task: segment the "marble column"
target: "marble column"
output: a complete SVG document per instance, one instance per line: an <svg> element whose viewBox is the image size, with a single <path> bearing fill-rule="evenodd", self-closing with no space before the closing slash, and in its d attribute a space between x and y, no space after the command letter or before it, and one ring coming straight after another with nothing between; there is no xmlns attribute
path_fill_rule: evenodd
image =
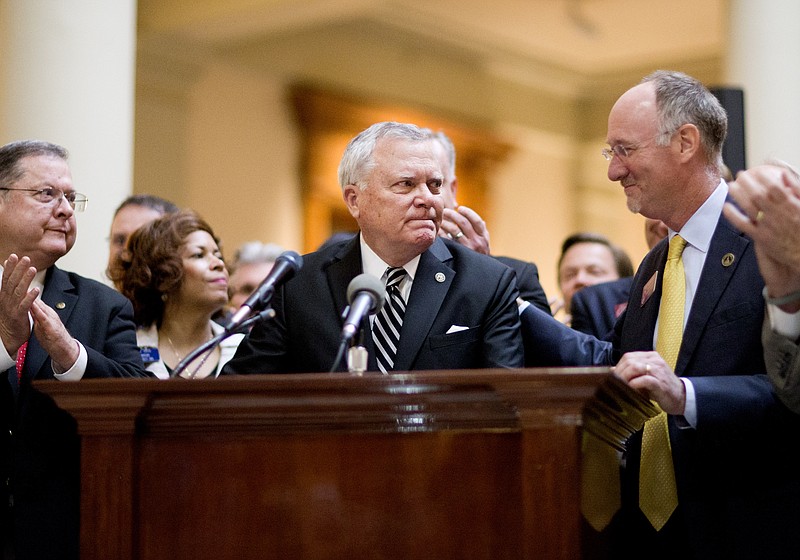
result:
<svg viewBox="0 0 800 560"><path fill-rule="evenodd" d="M797 26L800 21L800 4L794 0L770 0L766 2L751 0L730 0L729 54L726 67L728 83L744 89L745 131L748 166L753 166L770 157L777 157L800 167L800 74L797 65L800 55L800 33Z"/></svg>
<svg viewBox="0 0 800 560"><path fill-rule="evenodd" d="M0 143L29 138L47 140L63 145L70 153L70 163L76 190L89 196L89 203L85 213L78 215L78 238L75 247L58 265L89 277L103 279L106 263L108 231L114 209L132 190L133 121L136 36L136 0L1 0L0 5Z"/></svg>

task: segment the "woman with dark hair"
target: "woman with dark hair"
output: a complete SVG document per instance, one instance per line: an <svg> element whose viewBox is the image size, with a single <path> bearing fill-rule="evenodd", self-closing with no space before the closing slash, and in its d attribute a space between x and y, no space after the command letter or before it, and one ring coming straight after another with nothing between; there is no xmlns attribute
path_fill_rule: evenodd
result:
<svg viewBox="0 0 800 560"><path fill-rule="evenodd" d="M211 319L227 304L228 275L217 238L209 225L192 210L184 210L173 214L168 214L138 229L131 235L126 248L109 274L122 293L132 301L137 325L137 340L146 369L162 379L167 379L178 364L193 350L208 341L223 329ZM182 373L184 377L197 378L216 377L224 364L232 357L243 335L237 334L226 339L210 353L205 353L190 363Z"/></svg>

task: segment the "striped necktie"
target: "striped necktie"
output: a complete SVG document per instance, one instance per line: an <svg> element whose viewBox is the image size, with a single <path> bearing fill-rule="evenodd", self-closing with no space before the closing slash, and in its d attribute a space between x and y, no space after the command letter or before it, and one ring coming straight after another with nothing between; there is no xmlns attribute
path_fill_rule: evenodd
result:
<svg viewBox="0 0 800 560"><path fill-rule="evenodd" d="M639 482L639 507L656 530L660 530L668 520L677 506L678 500L666 412L661 411L656 416L646 421L643 434ZM663 287L659 311L659 320L656 350L674 372L682 339L685 301L685 275L681 256L687 242L676 234L670 241L668 255L664 273Z"/></svg>
<svg viewBox="0 0 800 560"><path fill-rule="evenodd" d="M406 306L399 289L400 284L407 274L403 267L388 267L386 273L386 284L387 298L382 308L375 318L372 331L376 349L376 355L378 366L382 373L387 373L393 369Z"/></svg>

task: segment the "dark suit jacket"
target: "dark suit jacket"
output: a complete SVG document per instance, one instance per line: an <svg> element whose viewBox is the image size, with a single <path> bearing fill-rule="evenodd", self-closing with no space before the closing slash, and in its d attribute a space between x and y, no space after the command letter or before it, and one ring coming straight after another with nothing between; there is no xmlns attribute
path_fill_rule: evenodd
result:
<svg viewBox="0 0 800 560"><path fill-rule="evenodd" d="M0 380L0 395L6 427L2 434L3 480L9 479L10 486L3 485L2 507L7 516L8 490L14 495L13 520L18 560L31 559L78 559L80 445L74 418L57 408L52 400L32 387L31 380L53 379L51 361L33 335L29 341L21 385L17 388L16 373L13 367ZM130 302L114 290L95 281L52 267L46 277L42 300L55 310L71 335L82 343L87 350L88 360L85 378L102 377L146 377L136 342L132 308Z"/></svg>
<svg viewBox="0 0 800 560"><path fill-rule="evenodd" d="M519 297L523 300L531 303L548 314L552 313L551 312L546 294L539 281L538 267L533 263L509 257L497 256L495 259L509 267L515 272L517 285L519 292Z"/></svg>
<svg viewBox="0 0 800 560"><path fill-rule="evenodd" d="M585 287L577 291L573 296L571 302L571 328L603 339L610 334L616 321L627 305L634 277L626 277L618 280L607 282Z"/></svg>
<svg viewBox="0 0 800 560"><path fill-rule="evenodd" d="M409 297L395 364L395 371L501 367L521 367L523 363L516 298L518 294L512 270L491 258L479 254L456 243L437 238L431 248L422 254ZM347 305L347 286L362 270L359 237L304 256L303 267L294 278L277 290L272 301L276 317L256 325L241 343L235 356L223 369L223 373L282 373L327 372L333 365L340 342L343 323L342 314ZM366 331L363 342L369 353L369 371L378 371L370 333ZM469 327L459 332L446 334L453 325ZM344 359L339 369L346 372Z"/></svg>
<svg viewBox="0 0 800 560"><path fill-rule="evenodd" d="M800 544L796 527L800 525L800 509L797 459L788 458L786 437L797 439L798 433L772 391L766 376L760 333L764 315L763 282L759 274L752 242L721 217L714 233L684 333L675 373L690 378L695 389L698 415L697 430L678 425L681 418L669 416L670 435L679 496L679 510L658 536L648 527L638 508L638 475L641 432L630 438L623 476L623 507L611 526L616 557L638 557L646 549L649 557L729 558L775 558L798 557ZM649 297L643 297L644 287L656 271L662 278L669 243L664 239L645 258L637 272L626 310L616 323L610 343L542 321L542 315L530 312L522 321L526 347L539 354L525 358L528 363L538 360L552 363L566 356L548 348L553 344L564 344L574 354L570 363L616 363L624 352L653 350L653 338L661 295L660 280ZM725 264L728 253L734 257L732 264Z"/></svg>

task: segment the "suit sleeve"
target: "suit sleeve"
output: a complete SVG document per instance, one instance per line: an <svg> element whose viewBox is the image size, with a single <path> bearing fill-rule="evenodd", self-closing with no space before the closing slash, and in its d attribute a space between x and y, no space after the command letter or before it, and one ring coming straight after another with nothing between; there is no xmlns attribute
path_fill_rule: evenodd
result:
<svg viewBox="0 0 800 560"><path fill-rule="evenodd" d="M285 287L281 286L274 294L271 305L276 314L273 319L267 319L257 322L240 343L233 357L222 369L221 375L235 374L283 373L293 370L289 361L289 348L287 332L285 302Z"/></svg>
<svg viewBox="0 0 800 560"><path fill-rule="evenodd" d="M767 372L777 395L784 404L795 413L800 414L800 345L795 341L789 339L773 331L769 323L769 319L765 318L762 333L762 341L764 349Z"/></svg>
<svg viewBox="0 0 800 560"><path fill-rule="evenodd" d="M520 293L520 298L529 302L547 314L551 312L546 294L540 283L537 265L530 263L525 263L525 267L517 279L518 288Z"/></svg>
<svg viewBox="0 0 800 560"><path fill-rule="evenodd" d="M528 306L520 315L522 333L525 352L525 367L546 367L612 365L612 344L598 339L593 336L573 330L534 306Z"/></svg>
<svg viewBox="0 0 800 560"><path fill-rule="evenodd" d="M144 369L137 343L131 302L121 297L114 298L110 305L94 305L84 323L96 332L105 324L105 331L102 337L97 337L92 334L87 337L75 336L86 348L88 356L87 368L84 378L115 377L148 377L149 375Z"/></svg>
<svg viewBox="0 0 800 560"><path fill-rule="evenodd" d="M518 292L514 278L514 272L506 267L501 277L493 304L488 311L488 317L485 324L484 343L485 368L519 368L524 366L524 353L520 329L519 315L517 302Z"/></svg>
<svg viewBox="0 0 800 560"><path fill-rule="evenodd" d="M591 314L586 301L579 290L572 296L570 313L571 319L571 328L580 332L590 334L596 334L596 329L591 320Z"/></svg>

